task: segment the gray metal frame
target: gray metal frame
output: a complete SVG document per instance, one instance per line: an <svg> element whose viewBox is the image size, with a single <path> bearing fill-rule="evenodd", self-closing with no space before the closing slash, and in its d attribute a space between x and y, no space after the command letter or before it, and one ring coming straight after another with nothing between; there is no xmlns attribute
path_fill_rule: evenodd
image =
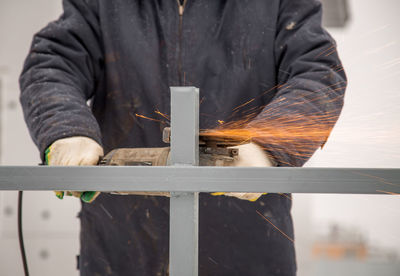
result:
<svg viewBox="0 0 400 276"><path fill-rule="evenodd" d="M170 275L198 275L198 224L199 192L193 192L187 193L179 192L172 192L170 200L170 238L169 271ZM173 166L198 166L199 162L199 89L192 87L171 87L171 159L170 161Z"/></svg>
<svg viewBox="0 0 400 276"><path fill-rule="evenodd" d="M198 192L257 192L280 193L334 193L357 194L400 194L400 169L318 168L263 168L197 167L198 163L199 100L199 90L193 87L171 88L171 166L165 167L36 167L22 166L18 167L0 166L0 190L63 190L80 191L84 190L101 191L162 191L171 192L170 211L170 276L176 276L198 275Z"/></svg>
<svg viewBox="0 0 400 276"><path fill-rule="evenodd" d="M400 193L400 169L320 168L261 168L205 167L176 166L164 167L38 167L20 166L14 167L0 166L0 190L25 190L38 191L65 190L80 191L85 190L108 191L149 191L192 192L213 192L217 191L286 193L325 193L348 194L382 194L386 192Z"/></svg>

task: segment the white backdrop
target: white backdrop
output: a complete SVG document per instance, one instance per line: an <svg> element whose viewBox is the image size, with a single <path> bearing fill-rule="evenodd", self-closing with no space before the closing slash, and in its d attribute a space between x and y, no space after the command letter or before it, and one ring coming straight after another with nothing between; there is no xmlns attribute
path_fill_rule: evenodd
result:
<svg viewBox="0 0 400 276"><path fill-rule="evenodd" d="M338 43L341 56L349 78L349 83L343 113L325 148L317 153L307 165L311 166L340 167L400 167L400 90L399 86L400 72L400 18L398 14L400 2L396 0L373 1L351 0L352 21L346 29L330 30ZM0 73L1 165L33 165L39 162L38 155L26 129L19 104L18 76L21 70L23 61L28 51L33 34L61 13L61 1L49 0L0 0ZM400 198L396 196L304 195L295 195L293 212L295 221L299 268L300 275L309 275L308 271L311 259L310 254L310 247L314 237L332 223L359 229L368 239L372 245L396 248L400 253ZM75 269L75 256L79 251L78 237L79 225L76 215L80 208L77 200L71 199L60 201L48 192L26 193L24 214L25 218L26 246L32 275L79 275ZM16 192L0 192L0 275L22 275L22 270L16 233Z"/></svg>

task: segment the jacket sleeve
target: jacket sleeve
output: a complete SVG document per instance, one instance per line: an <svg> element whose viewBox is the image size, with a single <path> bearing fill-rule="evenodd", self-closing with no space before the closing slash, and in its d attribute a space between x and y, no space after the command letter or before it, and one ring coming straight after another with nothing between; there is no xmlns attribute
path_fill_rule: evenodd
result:
<svg viewBox="0 0 400 276"><path fill-rule="evenodd" d="M21 92L20 97L25 119L33 139L40 151L42 158L47 147L58 139L75 136L84 136L92 138L101 144L101 136L98 124L87 103L94 93L96 84L102 73L103 54L100 42L100 30L95 0L63 0L63 6L64 12L58 20L51 23L34 36L30 51L24 65L23 71L20 77L20 84Z"/></svg>
<svg viewBox="0 0 400 276"><path fill-rule="evenodd" d="M263 129L267 134L254 139L266 149L275 160L278 166L302 166L318 148L325 143L340 114L343 104L344 92L347 84L345 74L337 53L335 41L331 37L321 26L321 16L322 12L321 3L316 0L282 0L280 6L275 43L275 56L278 73L278 80L277 93L269 104L249 123L249 127Z"/></svg>

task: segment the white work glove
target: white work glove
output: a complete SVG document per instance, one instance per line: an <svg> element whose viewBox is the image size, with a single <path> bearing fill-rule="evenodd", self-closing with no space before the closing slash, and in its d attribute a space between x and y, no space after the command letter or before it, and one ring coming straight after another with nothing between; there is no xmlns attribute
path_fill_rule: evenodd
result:
<svg viewBox="0 0 400 276"><path fill-rule="evenodd" d="M253 143L237 146L231 148L237 148L239 151L238 157L233 165L236 167L272 167L273 165L270 159L263 149L259 146ZM239 199L251 201L255 201L261 196L266 193L230 193L216 192L211 194L215 196L221 195L239 198Z"/></svg>
<svg viewBox="0 0 400 276"><path fill-rule="evenodd" d="M97 165L100 159L104 154L103 149L97 142L90 138L78 136L68 138L60 139L56 141L46 150L45 155L46 164L50 166L88 166ZM87 191L89 192L66 192L67 195L72 195L81 198L85 202L92 202L99 194L99 192ZM61 199L64 197L65 192L56 192L56 196Z"/></svg>

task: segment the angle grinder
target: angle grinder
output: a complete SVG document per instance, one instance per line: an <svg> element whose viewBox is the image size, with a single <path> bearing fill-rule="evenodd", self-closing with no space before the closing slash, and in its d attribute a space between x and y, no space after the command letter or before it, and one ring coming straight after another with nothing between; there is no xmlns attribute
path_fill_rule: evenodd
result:
<svg viewBox="0 0 400 276"><path fill-rule="evenodd" d="M199 166L233 166L239 154L239 149L230 147L249 143L239 137L223 137L210 135L203 132L201 132L199 136ZM99 163L100 166L166 166L170 164L170 147L160 147L158 148L121 148L113 150L106 155ZM169 196L169 193L165 192L111 192L114 194L120 194L125 195L129 194L144 195ZM163 131L163 142L170 143L171 129L167 126Z"/></svg>

